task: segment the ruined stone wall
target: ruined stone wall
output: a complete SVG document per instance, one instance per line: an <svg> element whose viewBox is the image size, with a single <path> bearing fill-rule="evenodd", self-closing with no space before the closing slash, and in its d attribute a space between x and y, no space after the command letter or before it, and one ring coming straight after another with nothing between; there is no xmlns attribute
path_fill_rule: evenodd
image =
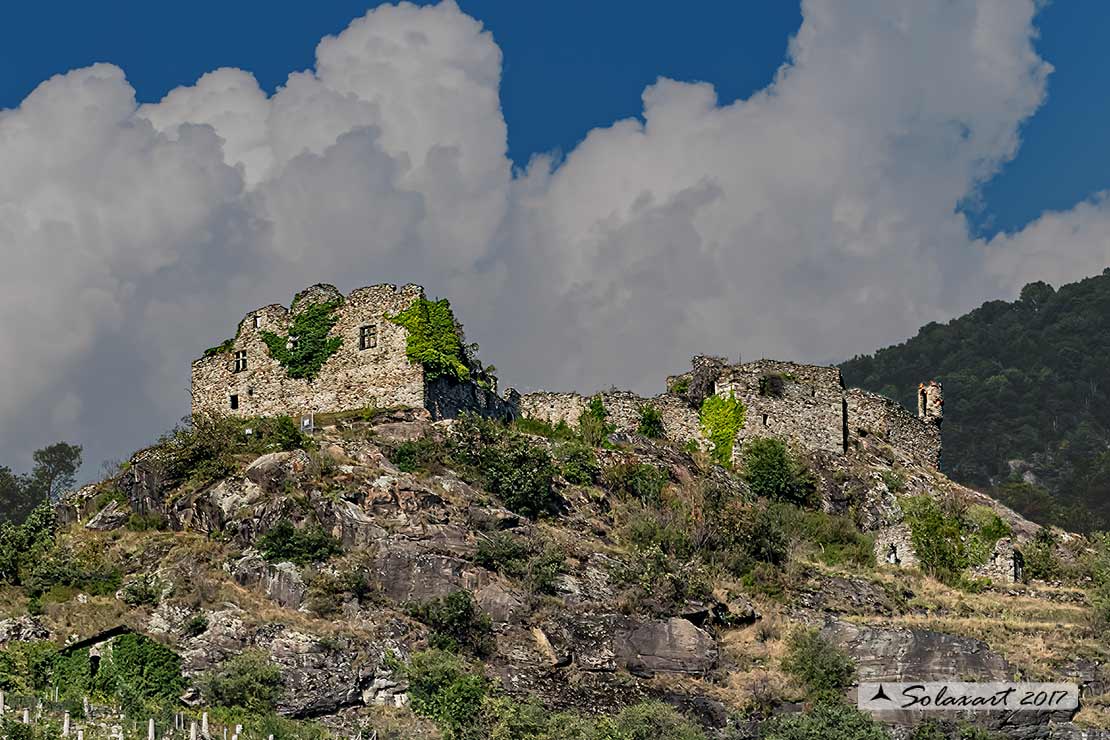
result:
<svg viewBox="0 0 1110 740"><path fill-rule="evenodd" d="M701 441L702 437L697 413L679 396L667 393L651 398L644 398L628 391L607 391L598 394L609 415L607 421L615 426L617 431L635 433L640 424L640 408L645 405L653 406L661 412L665 438L681 444L691 440ZM554 425L561 421L571 426L576 425L580 416L586 409L591 398L575 393L537 392L523 395L518 403L521 416L544 421Z"/></svg>
<svg viewBox="0 0 1110 740"><path fill-rule="evenodd" d="M912 545L911 532L909 526L903 523L880 529L875 535L874 550L876 563L909 568L917 568L919 563Z"/></svg>
<svg viewBox="0 0 1110 740"><path fill-rule="evenodd" d="M192 366L192 413L205 412L246 416L342 411L373 406L423 406L425 402L424 368L410 362L406 355L407 330L385 318L401 311L424 295L422 287L410 284L401 288L387 284L353 290L336 311L338 320L328 336L341 337L342 345L324 364L315 380L289 378L285 369L271 355L261 336L265 330L286 337L294 316L309 305L341 299L343 295L332 286L316 285L298 294L290 311L277 304L253 311L243 318L230 350L196 360ZM360 351L360 327L375 326L376 346ZM246 350L247 370L235 373L235 354ZM238 410L230 409L230 396L238 396Z"/></svg>
<svg viewBox="0 0 1110 740"><path fill-rule="evenodd" d="M766 360L727 367L716 381L716 395L732 394L747 407L746 423L738 435L733 457L739 455L744 441L753 437L775 436L807 451L820 450L842 453L845 449L844 418L844 389L839 369Z"/></svg>
<svg viewBox="0 0 1110 740"><path fill-rule="evenodd" d="M1006 537L998 540L988 561L984 564L976 566L971 569L972 576L985 577L1000 583L1012 583L1021 578L1021 572L1024 564L1022 555L1014 549L1013 539Z"/></svg>
<svg viewBox="0 0 1110 740"><path fill-rule="evenodd" d="M845 392L848 437L849 443L871 444L878 440L890 445L898 454L910 461L934 467L939 467L941 445L940 430L937 424L916 417L898 403L883 396L852 387Z"/></svg>
<svg viewBox="0 0 1110 740"><path fill-rule="evenodd" d="M462 413L472 413L491 418L510 420L518 416L519 412L515 404L502 398L492 391L481 387L472 382L458 382L449 378L441 377L427 383L425 391L425 405L434 420L457 417Z"/></svg>

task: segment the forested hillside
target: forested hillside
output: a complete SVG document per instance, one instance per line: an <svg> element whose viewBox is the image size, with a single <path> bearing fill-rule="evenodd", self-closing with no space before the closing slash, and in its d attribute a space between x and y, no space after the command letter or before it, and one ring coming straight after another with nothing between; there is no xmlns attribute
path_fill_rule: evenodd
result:
<svg viewBox="0 0 1110 740"><path fill-rule="evenodd" d="M1042 282L1027 285L1016 302L994 301L946 324L929 323L907 342L843 363L844 383L883 393L914 409L917 383L933 377L943 382L945 397L943 470L960 482L990 489L993 495L1033 519L1085 531L1110 527L1110 268L1104 274L1056 289Z"/></svg>

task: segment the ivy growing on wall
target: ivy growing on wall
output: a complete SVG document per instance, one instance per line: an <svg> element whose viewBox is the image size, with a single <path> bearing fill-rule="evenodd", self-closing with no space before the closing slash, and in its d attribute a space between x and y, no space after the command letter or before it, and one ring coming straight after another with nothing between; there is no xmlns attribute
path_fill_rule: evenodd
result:
<svg viewBox="0 0 1110 740"><path fill-rule="evenodd" d="M432 301L421 298L402 311L388 319L408 330L406 354L410 360L423 366L429 381L445 376L461 382L470 379L471 373L460 328L447 299Z"/></svg>
<svg viewBox="0 0 1110 740"><path fill-rule="evenodd" d="M290 378L310 380L316 376L325 362L338 350L342 343L342 338L327 336L339 319L334 313L342 301L333 301L309 305L296 315L289 330L289 338L267 331L261 332L261 338L267 346L272 357L284 367ZM295 338L292 348L288 347L290 337Z"/></svg>
<svg viewBox="0 0 1110 740"><path fill-rule="evenodd" d="M739 430L744 426L746 415L746 406L731 394L728 397L717 395L707 397L702 405L699 416L702 431L712 444L711 456L715 462L724 466L730 465L734 443Z"/></svg>

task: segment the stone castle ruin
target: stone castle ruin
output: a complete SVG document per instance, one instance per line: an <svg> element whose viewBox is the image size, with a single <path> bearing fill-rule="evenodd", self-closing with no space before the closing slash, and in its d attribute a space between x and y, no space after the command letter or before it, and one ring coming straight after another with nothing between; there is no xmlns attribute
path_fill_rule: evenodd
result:
<svg viewBox="0 0 1110 740"><path fill-rule="evenodd" d="M716 396L733 398L743 403L746 411L743 425L738 430L732 454L735 461L745 440L765 436L779 437L803 452L845 453L851 445L865 440L889 445L904 459L934 468L938 467L941 448L939 412L915 416L895 401L860 389L845 389L839 368L766 360L731 365L721 357L695 356L692 371L667 378L667 392L649 399L622 390L597 393L609 415L607 421L623 432L635 432L639 426L642 406L654 407L663 419L664 437L683 444L694 441L703 446L708 445L698 412L707 397ZM562 422L573 426L591 399L576 393L528 393L518 400L521 415L555 424ZM941 384L931 381L928 386L936 409L942 404Z"/></svg>
<svg viewBox="0 0 1110 740"><path fill-rule="evenodd" d="M496 393L496 380L482 377L476 366L466 380L433 374L409 357L410 331L396 319L405 310L426 299L422 286L381 284L357 289L345 296L333 286L320 284L298 293L289 308L275 304L252 311L243 318L234 337L192 363L192 413L247 416L300 415L371 408L424 407L436 418L451 418L465 411L493 417L513 417L515 408ZM460 363L466 364L465 348L460 340Z"/></svg>

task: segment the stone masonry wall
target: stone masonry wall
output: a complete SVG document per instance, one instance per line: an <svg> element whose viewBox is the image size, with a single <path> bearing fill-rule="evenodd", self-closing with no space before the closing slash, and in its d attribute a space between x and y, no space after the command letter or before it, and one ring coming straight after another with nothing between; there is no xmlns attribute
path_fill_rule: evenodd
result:
<svg viewBox="0 0 1110 740"><path fill-rule="evenodd" d="M820 450L842 453L845 449L844 422L844 391L839 368L766 360L728 367L716 381L716 395L733 395L747 406L746 424L738 434L738 443L734 447L734 456L739 455L743 441L753 437L776 436L807 451Z"/></svg>
<svg viewBox="0 0 1110 740"><path fill-rule="evenodd" d="M895 565L908 568L916 568L919 564L912 543L910 528L904 522L880 530L875 534L874 547L875 559L877 563Z"/></svg>
<svg viewBox="0 0 1110 740"><path fill-rule="evenodd" d="M426 400L423 368L410 362L406 355L407 331L385 317L398 313L425 294L418 285L397 286L386 284L353 290L336 312L338 320L329 335L342 338L341 348L326 361L314 381L289 378L284 367L273 358L260 335L266 330L286 337L294 315L308 305L343 298L333 286L317 285L299 293L290 311L277 304L252 311L242 320L230 350L196 360L192 365L192 412L249 416L349 410L373 406L423 406ZM359 350L360 328L367 325L376 327L376 347ZM234 372L235 352L247 351L247 370ZM238 410L230 409L230 396L238 395Z"/></svg>
<svg viewBox="0 0 1110 740"><path fill-rule="evenodd" d="M636 432L640 422L640 408L644 405L653 406L660 411L663 422L665 438L681 443L702 439L697 412L690 408L681 397L667 393L651 398L644 398L627 391L608 391L598 394L609 415L607 421L615 426L618 432ZM574 393L537 392L523 395L519 403L520 414L525 417L545 421L553 425L563 422L571 426L576 425L579 417L586 409L591 398Z"/></svg>
<svg viewBox="0 0 1110 740"><path fill-rule="evenodd" d="M849 443L869 443L876 439L883 441L909 460L938 468L941 448L940 429L936 424L917 418L897 402L880 395L852 387L845 392L848 437Z"/></svg>

